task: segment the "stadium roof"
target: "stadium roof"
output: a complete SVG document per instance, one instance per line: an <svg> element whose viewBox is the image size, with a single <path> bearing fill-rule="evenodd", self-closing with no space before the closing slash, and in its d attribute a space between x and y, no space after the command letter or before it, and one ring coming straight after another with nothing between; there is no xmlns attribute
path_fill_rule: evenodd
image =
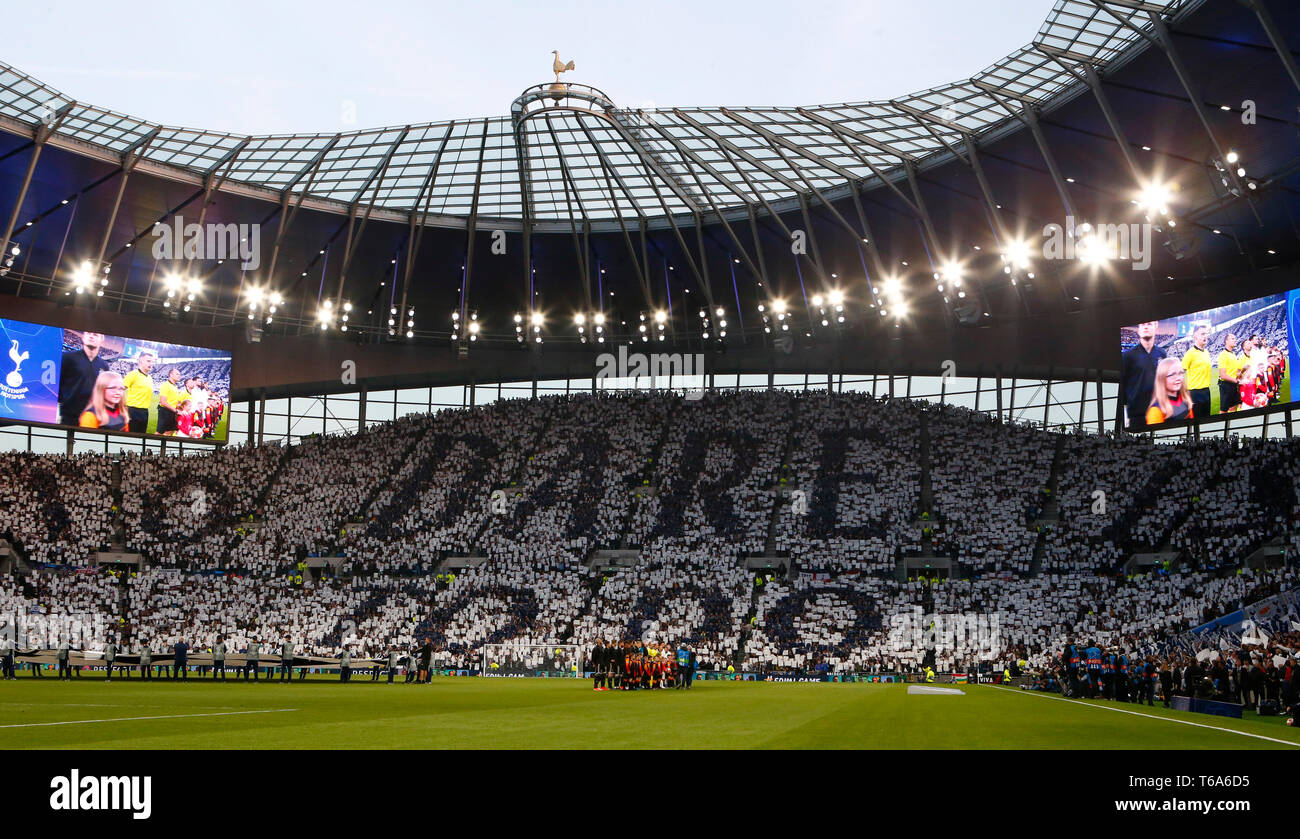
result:
<svg viewBox="0 0 1300 839"><path fill-rule="evenodd" d="M285 302L264 329L271 336L336 335L316 322L326 306L354 305L347 338L379 342L407 340L397 316L405 311L412 340L444 342L477 311L481 330L478 345L517 346L516 317L543 312L545 340L578 345L577 315L603 315L611 341L637 341L641 314L666 312L666 349L719 349L720 331L697 312L725 310L732 353L770 351L784 329L766 329L759 306L788 303L790 335L805 344L836 343L845 359L860 359L893 336L933 345L963 328L1005 328L984 341L1024 341L1028 318L1065 346L1057 365L1109 366L1114 329L1132 318L1078 333L1074 316L1089 310L1167 317L1186 311L1186 297L1205 290L1214 306L1298 285L1284 276L1300 257L1300 164L1296 115L1300 82L1294 54L1300 7L1284 0L1141 2L1130 0L1059 0L1034 42L968 80L886 102L791 108L749 107L619 110L596 88L570 81L557 100L548 81L524 90L507 116L306 137L251 137L166 128L74 102L10 68L0 74L0 198L0 235L22 249L0 272L0 292L218 328L247 325L251 291L282 294ZM1042 249L1048 225L1142 223L1139 194L1152 186L1168 189L1169 224L1157 217L1147 266L1048 259ZM188 223L257 225L261 232L261 264L241 268L239 260L153 258L154 226L183 218ZM182 315L166 307L165 280L175 271L203 289ZM78 264L103 274L101 295L72 295ZM845 321L819 313L818 296L843 295ZM1041 348L1006 347L1009 359L1042 358ZM1017 245L1027 253L1026 266L1000 260ZM950 267L965 279L955 296Z"/></svg>
<svg viewBox="0 0 1300 839"><path fill-rule="evenodd" d="M1149 2L1062 0L1045 20L1035 40L968 79L886 101L791 107L666 108L649 111L621 108L593 87L566 83L567 97L551 98L551 85L538 85L519 97L511 114L327 134L248 136L161 125L78 101L9 66L0 64L0 117L26 127L61 116L51 141L119 156L137 150L142 160L203 178L219 172L224 181L275 191L293 189L324 201L428 214L429 223L463 223L466 217L544 221L640 219L731 210L765 202L778 204L816 187L834 198L849 180L872 182L893 175L905 162L924 167L970 135L980 135L1013 121L1007 103L1043 104L1079 81L1070 63L1106 67L1142 38L1153 14L1171 15L1200 0Z"/></svg>

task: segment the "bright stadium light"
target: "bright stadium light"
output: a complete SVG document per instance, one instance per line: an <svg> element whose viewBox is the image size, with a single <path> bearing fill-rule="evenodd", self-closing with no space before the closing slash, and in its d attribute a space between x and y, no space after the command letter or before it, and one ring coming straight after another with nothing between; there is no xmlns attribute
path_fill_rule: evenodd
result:
<svg viewBox="0 0 1300 839"><path fill-rule="evenodd" d="M1168 215L1168 206L1172 197L1172 190L1170 185L1151 182L1142 187L1137 198L1139 207L1150 214Z"/></svg>
<svg viewBox="0 0 1300 839"><path fill-rule="evenodd" d="M663 310L657 310L654 315L655 322L659 324L664 324L667 319L667 312Z"/></svg>
<svg viewBox="0 0 1300 839"><path fill-rule="evenodd" d="M1080 237L1076 246L1076 253L1081 261L1094 268L1104 266L1110 259L1106 243L1093 233L1090 226Z"/></svg>
<svg viewBox="0 0 1300 839"><path fill-rule="evenodd" d="M574 320L575 324L580 327L586 324L586 317L584 313L579 312L575 315Z"/></svg>
<svg viewBox="0 0 1300 839"><path fill-rule="evenodd" d="M843 304L844 298L844 293L840 290L836 289L831 291L828 296L830 304L838 307Z"/></svg>
<svg viewBox="0 0 1300 839"><path fill-rule="evenodd" d="M773 310L779 314L783 314L786 310L786 305L785 301L781 299L773 300L771 304ZM761 306L759 311L762 311Z"/></svg>
<svg viewBox="0 0 1300 839"><path fill-rule="evenodd" d="M1008 263L1010 267L1021 269L1029 268L1031 257L1031 252L1029 243L1022 239L1016 239L1009 242L1004 249L1002 256L1004 262Z"/></svg>
<svg viewBox="0 0 1300 839"><path fill-rule="evenodd" d="M84 260L75 271L73 277L73 281L78 294L82 293L91 285L93 281L91 264L89 260Z"/></svg>

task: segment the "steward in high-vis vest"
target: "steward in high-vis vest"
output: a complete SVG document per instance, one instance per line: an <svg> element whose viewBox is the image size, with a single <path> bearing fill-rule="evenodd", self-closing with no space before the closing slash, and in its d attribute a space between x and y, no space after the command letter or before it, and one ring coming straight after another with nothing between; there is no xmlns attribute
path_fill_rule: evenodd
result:
<svg viewBox="0 0 1300 839"><path fill-rule="evenodd" d="M218 671L220 671L222 681L226 680L225 666L226 648L224 641L224 637L219 637L213 647L213 679L216 680Z"/></svg>
<svg viewBox="0 0 1300 839"><path fill-rule="evenodd" d="M244 671L244 678L247 680L251 671L254 682L257 681L259 676L259 666L260 646L258 642L254 640L248 643Z"/></svg>
<svg viewBox="0 0 1300 839"><path fill-rule="evenodd" d="M287 640L282 643L281 657L282 661L281 668L281 676L280 681L291 680L291 673L294 655L294 644Z"/></svg>

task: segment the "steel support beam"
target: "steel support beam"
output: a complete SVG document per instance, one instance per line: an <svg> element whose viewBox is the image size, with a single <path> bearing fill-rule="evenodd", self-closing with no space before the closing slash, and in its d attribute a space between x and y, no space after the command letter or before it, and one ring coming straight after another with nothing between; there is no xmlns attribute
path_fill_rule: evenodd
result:
<svg viewBox="0 0 1300 839"><path fill-rule="evenodd" d="M347 273L373 209L385 176L397 149L402 145L410 130L408 125L402 129L394 143L390 146L379 163L368 176L366 180L358 190L349 207L349 221L343 259L340 271L334 302L336 307L341 304ZM366 210L354 237L353 232L360 200L372 182L375 184L372 199L366 206Z"/></svg>
<svg viewBox="0 0 1300 839"><path fill-rule="evenodd" d="M280 248L290 226L313 184L323 160L341 139L342 134L337 134L321 148L309 163L295 174L281 192L281 220L278 226L271 256L266 274L267 285L274 284L274 273ZM309 177L307 185L299 194L291 210L288 206L293 188L300 182L303 177Z"/></svg>
<svg viewBox="0 0 1300 839"><path fill-rule="evenodd" d="M252 136L248 136L230 149L208 169L203 178L203 199L197 224L201 230L205 223L207 209L212 202L212 195L218 190L228 176L235 159L252 140ZM194 259L189 257L186 261L186 275L188 276Z"/></svg>
<svg viewBox="0 0 1300 839"><path fill-rule="evenodd" d="M582 278L582 287L587 310L591 308L589 257L584 242L589 218L579 192L579 188L572 177L568 167L563 145L559 141L549 115L545 115L544 120L556 151L556 156L560 166L572 242L579 272ZM584 236L580 239L573 207L575 200L582 218Z"/></svg>
<svg viewBox="0 0 1300 839"><path fill-rule="evenodd" d="M468 299L472 277L473 260L477 227L477 213L481 187L481 179L489 122L484 120L482 137L480 143L480 150L471 202L470 214L467 223L467 238L465 272L462 288L460 308L462 329L467 330ZM462 330L460 341L465 342L467 338Z"/></svg>
<svg viewBox="0 0 1300 839"><path fill-rule="evenodd" d="M124 191L132 171L139 162L148 146L159 135L161 127L155 127L151 132L134 143L122 153L121 177L113 206L106 224L94 264L97 272L102 270L104 256L120 206Z"/></svg>
<svg viewBox="0 0 1300 839"><path fill-rule="evenodd" d="M1271 16L1262 0L1238 0L1244 5L1256 13L1261 25L1287 71L1295 87L1300 91L1300 70L1290 49L1275 24Z"/></svg>
<svg viewBox="0 0 1300 839"><path fill-rule="evenodd" d="M417 211L413 209L409 221L405 264L403 270L401 300L399 312L406 312L407 299L410 282L413 275L427 221L432 193L432 187L445 149L455 124L453 120L448 126L435 154L434 159L413 205L417 210L423 203L423 209L419 211L419 220L417 224Z"/></svg>
<svg viewBox="0 0 1300 839"><path fill-rule="evenodd" d="M698 214L700 209L694 200L682 187L674 176L663 169L652 153L648 153L641 144L623 125L613 118L601 116L614 129L635 152L645 165L664 181L678 198L683 202L690 212ZM665 209L665 215L671 215L668 211L659 190L655 188L656 196Z"/></svg>
<svg viewBox="0 0 1300 839"><path fill-rule="evenodd" d="M972 84L988 93L1002 108L1029 128L1064 206L1067 216L1078 218L1074 204L1054 156L1040 128L1037 115L1032 106L1026 100L1018 100L1020 107L1018 111L999 95L996 87L972 79Z"/></svg>
<svg viewBox="0 0 1300 839"><path fill-rule="evenodd" d="M1161 14L1164 9L1147 7L1125 3L1121 0L1090 0L1093 4L1127 28L1161 49L1174 71L1214 150L1215 156L1222 161L1224 153L1213 130L1200 98L1194 90L1189 74L1173 41ZM1117 14L1107 5L1111 3L1131 9L1145 11L1152 27L1151 33L1134 24L1128 17Z"/></svg>
<svg viewBox="0 0 1300 839"><path fill-rule="evenodd" d="M747 209L752 212L753 206L751 198L736 187L730 178L725 177L714 168L656 123L652 123L662 136L681 154L703 170L738 197ZM712 198L711 191L705 187L697 172L691 168L692 174L701 193L703 195L754 276L760 276L759 269L725 217L723 211Z"/></svg>
<svg viewBox="0 0 1300 839"><path fill-rule="evenodd" d="M40 155L47 141L57 130L76 104L75 100L64 105L54 113L54 120L50 123L41 122L33 130L33 150L21 185L3 234L0 238L0 254L8 253L10 240L16 225Z"/></svg>
<svg viewBox="0 0 1300 839"><path fill-rule="evenodd" d="M1076 64L1082 71L1084 80L1093 94L1112 134L1137 184L1142 185L1146 179L1133 153L1132 148L1104 90L1101 79L1090 62L1083 61ZM1053 60L1071 75L1075 75L1075 68L1066 62L1073 59L1073 53L1036 43L1033 47Z"/></svg>

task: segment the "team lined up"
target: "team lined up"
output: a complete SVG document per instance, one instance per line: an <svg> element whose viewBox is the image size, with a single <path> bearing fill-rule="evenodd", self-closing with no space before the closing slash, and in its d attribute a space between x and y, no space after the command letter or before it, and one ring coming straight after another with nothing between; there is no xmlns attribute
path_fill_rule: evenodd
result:
<svg viewBox="0 0 1300 839"><path fill-rule="evenodd" d="M594 675L594 691L681 688L690 689L697 665L696 654L684 646L673 649L671 645L629 641L605 643L601 638L591 650L590 661Z"/></svg>

